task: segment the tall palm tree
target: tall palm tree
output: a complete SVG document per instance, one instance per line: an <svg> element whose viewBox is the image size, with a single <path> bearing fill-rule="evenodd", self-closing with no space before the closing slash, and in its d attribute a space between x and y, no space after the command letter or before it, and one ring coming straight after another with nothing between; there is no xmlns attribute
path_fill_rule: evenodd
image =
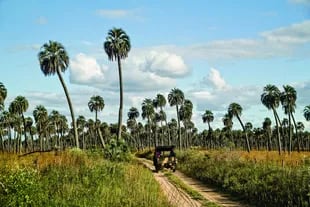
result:
<svg viewBox="0 0 310 207"><path fill-rule="evenodd" d="M177 117L178 129L178 133L179 149L181 149L182 145L181 135L180 118L179 107L183 104L184 100L184 94L181 90L177 88L173 88L168 95L168 101L171 107L172 106L176 106Z"/></svg>
<svg viewBox="0 0 310 207"><path fill-rule="evenodd" d="M23 125L24 131L23 129L24 134L25 144L25 149L26 151L28 147L27 144L28 144L27 142L26 129L26 125L24 116L24 112L26 112L29 106L28 100L25 97L21 96L17 96L11 104L9 109L11 113L14 113L20 116L21 120L22 118ZM21 144L21 139L20 142Z"/></svg>
<svg viewBox="0 0 310 207"><path fill-rule="evenodd" d="M101 142L104 148L105 144L102 135L102 134L99 128L97 115L98 113L98 111L102 111L105 105L103 98L101 96L97 95L98 96L92 96L89 102L88 101L88 106L91 112L95 111L95 127L100 138Z"/></svg>
<svg viewBox="0 0 310 207"><path fill-rule="evenodd" d="M86 126L86 120L84 116L80 115L79 117L78 115L77 121L77 125L78 131L82 133L82 139L83 149L86 149L85 135L84 130Z"/></svg>
<svg viewBox="0 0 310 207"><path fill-rule="evenodd" d="M128 115L127 126L129 129L130 127L131 133L135 139L136 146L139 150L139 145L138 140L136 134L137 134L136 132L137 126L137 122L136 120L139 116L140 115L138 109L134 107L131 107L127 115Z"/></svg>
<svg viewBox="0 0 310 207"><path fill-rule="evenodd" d="M163 109L163 107L165 107L167 102L165 96L161 94L157 94L155 99L153 101L154 106L157 110L158 107L160 110L159 112L161 124L161 127L163 130L162 121L164 121L166 126L167 126L167 121L166 114ZM166 127L168 136L168 142L170 145L170 135L168 129L168 127ZM162 135L164 136L164 131L162 131ZM162 141L163 143L163 138Z"/></svg>
<svg viewBox="0 0 310 207"><path fill-rule="evenodd" d="M69 57L64 47L61 43L54 41L49 41L49 43L45 43L42 47L40 52L38 53L38 57L40 65L40 67L44 75L47 76L54 75L55 73L57 74L65 93L69 107L71 115L73 126L75 142L76 142L76 147L79 148L79 141L78 137L76 124L73 107L71 101L68 91L62 76L60 72L65 72L69 65Z"/></svg>
<svg viewBox="0 0 310 207"><path fill-rule="evenodd" d="M150 99L144 99L143 103L142 104L142 114L141 114L143 119L147 118L148 131L147 136L148 134L148 144L150 148L150 143L151 127L151 121L152 121L154 116L155 116L154 106L153 105L153 101Z"/></svg>
<svg viewBox="0 0 310 207"><path fill-rule="evenodd" d="M248 139L247 132L245 128L243 123L242 122L240 117L242 113L242 107L237 103L231 103L228 108L228 114L232 117L236 117L238 120L245 134L246 142L247 151L250 152L251 149L250 148L249 140Z"/></svg>
<svg viewBox="0 0 310 207"><path fill-rule="evenodd" d="M271 142L272 144L271 139L271 131L272 133L271 127L271 123L272 123L270 119L271 118L266 117L264 120L263 125L263 129L267 135L268 139L268 145L267 147L270 152L272 149Z"/></svg>
<svg viewBox="0 0 310 207"><path fill-rule="evenodd" d="M289 125L289 152L293 151L292 150L292 126L291 121L293 118L294 127L295 125L296 135L297 135L297 134L296 123L293 114L295 111L296 105L297 93L295 89L292 86L286 85L283 86L284 91L281 93L280 98L281 103L283 108L286 115L288 115ZM297 137L297 143L298 151L300 151L299 142L299 140L298 135Z"/></svg>
<svg viewBox="0 0 310 207"><path fill-rule="evenodd" d="M263 94L261 96L261 101L263 105L267 107L268 110L272 109L275 120L277 130L278 146L278 151L280 155L282 150L281 144L281 140L279 124L281 127L281 123L279 117L277 113L276 108L278 108L280 101L280 95L281 93L279 89L274 85L269 84L265 86L263 90Z"/></svg>
<svg viewBox="0 0 310 207"><path fill-rule="evenodd" d="M211 143L212 132L212 129L210 123L214 121L214 116L212 112L213 111L208 110L207 109L203 115L202 114L202 119L203 123L207 123L208 125L208 138Z"/></svg>
<svg viewBox="0 0 310 207"><path fill-rule="evenodd" d="M46 109L43 105L40 105L36 106L33 112L33 116L35 120L37 129L40 142L40 150L43 151L44 149L44 141L43 134L45 134L45 132L48 120L48 113Z"/></svg>
<svg viewBox="0 0 310 207"><path fill-rule="evenodd" d="M309 121L310 121L310 105L308 105L306 106L305 107L303 111L305 113L303 114L306 120Z"/></svg>
<svg viewBox="0 0 310 207"><path fill-rule="evenodd" d="M191 121L192 115L193 105L191 101L187 99L186 98L181 106L179 111L180 115L180 121L182 121L185 129L185 146L188 147L189 141L189 136L188 132L187 132L191 125Z"/></svg>
<svg viewBox="0 0 310 207"><path fill-rule="evenodd" d="M112 28L108 33L108 37L107 35L106 40L104 43L104 49L108 57L111 61L117 60L118 64L119 79L120 89L120 102L119 111L118 124L118 128L117 139L120 139L121 135L122 120L123 100L123 91L122 74L121 59L125 59L128 55L129 52L131 48L130 38L129 37L125 32L125 31L120 28Z"/></svg>
<svg viewBox="0 0 310 207"><path fill-rule="evenodd" d="M0 83L0 109L1 111L4 107L4 100L6 99L7 95L7 90L3 83L1 81Z"/></svg>

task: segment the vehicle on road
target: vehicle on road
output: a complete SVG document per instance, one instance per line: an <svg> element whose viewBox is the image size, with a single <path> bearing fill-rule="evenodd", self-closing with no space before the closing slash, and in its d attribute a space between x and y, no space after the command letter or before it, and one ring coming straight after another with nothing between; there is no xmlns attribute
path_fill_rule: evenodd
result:
<svg viewBox="0 0 310 207"><path fill-rule="evenodd" d="M174 173L176 169L177 161L175 151L174 152L175 146L173 145L170 146L159 146L155 147L155 149L153 157L153 162L155 169L156 172L165 168L168 169L172 170Z"/></svg>

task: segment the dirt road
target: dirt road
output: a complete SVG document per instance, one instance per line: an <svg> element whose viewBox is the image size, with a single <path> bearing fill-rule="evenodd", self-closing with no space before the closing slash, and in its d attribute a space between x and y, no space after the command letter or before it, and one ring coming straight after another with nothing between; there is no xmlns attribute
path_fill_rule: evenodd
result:
<svg viewBox="0 0 310 207"><path fill-rule="evenodd" d="M250 207L232 199L232 198L225 194L219 192L215 189L205 185L199 181L191 178L178 171L173 174L177 177L183 182L199 193L209 201L218 204L219 206L230 207ZM160 173L154 173L155 178L160 184L164 193L165 193L170 203L178 207L197 207L202 205L197 201L192 199L190 196L180 189L179 189L168 180L163 173L159 172ZM139 158L140 162L153 171L154 168L152 164L149 160Z"/></svg>

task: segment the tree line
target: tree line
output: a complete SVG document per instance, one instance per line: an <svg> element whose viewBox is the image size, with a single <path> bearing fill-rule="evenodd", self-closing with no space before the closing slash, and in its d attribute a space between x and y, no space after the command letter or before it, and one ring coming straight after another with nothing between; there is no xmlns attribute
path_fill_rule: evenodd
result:
<svg viewBox="0 0 310 207"><path fill-rule="evenodd" d="M310 142L309 133L304 131L304 123L296 121L294 115L296 106L297 94L296 90L290 85L285 85L282 92L274 85L269 84L265 86L261 95L261 102L272 114L276 124L272 127L272 120L268 117L262 122L262 127L254 128L251 122L243 123L241 117L243 108L237 103L231 103L222 119L224 128L212 130L211 123L215 120L212 111L207 109L202 116L202 121L207 124L207 128L200 133L192 120L193 110L193 105L191 101L185 98L183 91L177 88L172 88L166 99L164 95L158 94L153 98L145 98L141 104L141 116L145 124L137 121L140 113L137 108L131 107L127 114L128 118L126 124L122 126L123 102L123 92L121 60L127 57L131 47L129 36L122 29L114 28L109 31L103 46L106 53L111 61L117 60L120 88L120 98L118 124L109 124L98 119L98 113L104 109L104 99L98 95L92 96L88 103L89 110L95 113L95 118L86 120L82 114L75 119L73 107L66 85L61 74L69 67L69 57L63 45L55 40L44 44L38 54L40 68L45 76L57 75L64 90L71 116L70 124L66 117L54 109L49 113L43 105L36 106L32 117L25 117L24 113L28 110L29 102L24 96L17 96L10 104L7 111L4 107L4 102L7 96L7 89L0 81L0 150L10 152L29 152L37 150L41 151L55 149L62 149L73 146L84 149L104 147L107 142L114 138L118 140L123 139L133 148L138 150L159 145L176 145L180 149L196 146L203 146L210 149L216 149L225 147L231 149L243 149L249 152L254 149L278 150L279 154L286 151L290 153L292 151L310 150ZM167 104L176 109L176 117L168 121L164 110ZM304 108L304 118L310 122L310 104ZM236 118L241 126L242 130L233 130L233 118ZM286 116L281 120L276 110L281 105Z"/></svg>

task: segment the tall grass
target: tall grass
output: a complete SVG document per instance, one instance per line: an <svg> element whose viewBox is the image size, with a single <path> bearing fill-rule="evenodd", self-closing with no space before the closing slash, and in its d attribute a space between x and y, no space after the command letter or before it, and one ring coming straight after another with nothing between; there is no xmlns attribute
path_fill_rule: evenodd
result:
<svg viewBox="0 0 310 207"><path fill-rule="evenodd" d="M56 154L52 153L34 154L23 157L18 157L14 155L0 155L0 206L12 207L19 206L81 206L102 207L106 206L117 207L121 206L130 207L139 206L161 207L170 206L160 190L159 184L155 181L151 172L133 162L113 162L102 159L102 155L97 153L88 153L78 150L70 150L72 151L63 152Z"/></svg>
<svg viewBox="0 0 310 207"><path fill-rule="evenodd" d="M261 155L265 152L258 153L254 153L224 152L225 151L217 152L187 151L178 153L178 168L190 176L200 179L204 182L213 184L231 193L240 197L257 206L262 206L271 207L278 206L285 207L298 206L303 207L310 206L310 164L303 158L295 155L295 161L290 157L273 157L269 155ZM287 163L282 166L282 162ZM266 158L264 162L263 156Z"/></svg>

